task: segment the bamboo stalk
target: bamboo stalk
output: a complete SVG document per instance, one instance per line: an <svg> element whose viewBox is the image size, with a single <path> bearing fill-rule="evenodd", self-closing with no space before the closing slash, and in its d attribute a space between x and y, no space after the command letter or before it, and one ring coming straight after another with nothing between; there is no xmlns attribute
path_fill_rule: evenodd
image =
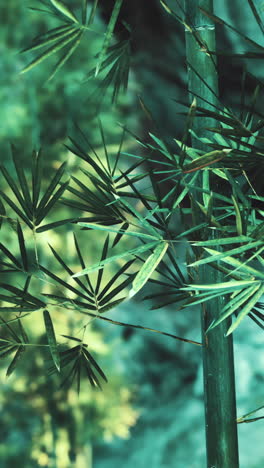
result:
<svg viewBox="0 0 264 468"><path fill-rule="evenodd" d="M204 395L207 457L207 468L239 468L238 453L234 367L233 346L232 336L224 337L230 325L230 321L226 320L206 334L206 331L213 320L219 317L224 304L224 298L217 298L213 302L209 301L202 307L201 326L203 349ZM214 24L200 12L199 7L209 12L213 12L213 0L185 0L186 22L186 53L188 72L188 88L191 100L196 96L198 105L215 111L214 105L217 105L218 83L216 66L214 58L208 51L215 51L215 33ZM204 265L200 271L201 282L217 283L222 281L221 275L218 271ZM204 128L216 125L211 118L195 118L194 129L199 136L212 137ZM193 139L193 145L208 152L208 147ZM200 177L200 184L203 184L204 173Z"/></svg>

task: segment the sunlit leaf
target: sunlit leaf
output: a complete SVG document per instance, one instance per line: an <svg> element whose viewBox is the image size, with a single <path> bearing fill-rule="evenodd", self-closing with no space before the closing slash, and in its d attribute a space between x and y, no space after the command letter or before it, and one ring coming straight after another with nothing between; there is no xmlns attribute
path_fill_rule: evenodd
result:
<svg viewBox="0 0 264 468"><path fill-rule="evenodd" d="M168 248L169 244L166 242L160 242L154 249L153 253L150 255L143 265L133 281L132 288L129 293L129 297L134 296L145 284L153 273L165 254Z"/></svg>
<svg viewBox="0 0 264 468"><path fill-rule="evenodd" d="M157 242L153 242L142 245L134 249L131 249L116 255L107 258L103 261L98 263L79 272L72 276L75 277L82 276L88 273L104 268L104 266L110 263L129 255L135 256L157 246L160 243L156 241Z"/></svg>
<svg viewBox="0 0 264 468"><path fill-rule="evenodd" d="M55 8L61 13L65 16L73 21L73 22L78 23L78 21L74 14L73 13L69 8L69 7L65 5L62 1L56 0L50 0L50 1Z"/></svg>

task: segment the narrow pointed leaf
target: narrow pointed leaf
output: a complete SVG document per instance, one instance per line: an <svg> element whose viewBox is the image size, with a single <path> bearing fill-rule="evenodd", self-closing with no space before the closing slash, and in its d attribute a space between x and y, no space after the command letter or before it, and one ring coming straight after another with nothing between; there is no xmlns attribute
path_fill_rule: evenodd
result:
<svg viewBox="0 0 264 468"><path fill-rule="evenodd" d="M80 226L89 228L95 230L99 230L106 231L110 232L121 233L124 235L126 235L139 238L150 239L155 239L159 240L156 235L155 237L152 235L134 231L130 231L119 229L115 229L109 226L100 225L95 223L91 223L79 222L78 225Z"/></svg>
<svg viewBox="0 0 264 468"><path fill-rule="evenodd" d="M184 174L193 172L213 164L221 160L227 156L232 150L228 149L223 149L225 150L219 151L217 150L206 154L192 161L191 163L184 165L182 171Z"/></svg>
<svg viewBox="0 0 264 468"><path fill-rule="evenodd" d="M44 310L43 313L44 320L46 331L49 347L52 358L55 365L58 371L60 371L60 357L57 344L56 339L55 333L52 321L48 310Z"/></svg>
<svg viewBox="0 0 264 468"><path fill-rule="evenodd" d="M96 67L95 76L97 76L101 68L102 62L104 61L113 33L118 17L123 1L124 0L115 0L115 4L113 9L112 12L105 35L104 41L100 51Z"/></svg>
<svg viewBox="0 0 264 468"><path fill-rule="evenodd" d="M244 290L243 290L236 296L235 300L231 300L228 304L227 302L225 309L218 319L214 322L211 325L208 330L208 331L214 328L219 325L222 321L229 317L246 302L247 302L250 297L257 291L258 291L260 285L258 283L257 285L249 287Z"/></svg>
<svg viewBox="0 0 264 468"><path fill-rule="evenodd" d="M219 253L211 255L210 256L203 259L197 261L187 266L191 267L209 263L214 261L218 261L224 258L224 257L231 256L237 254L239 254L252 249L252 250L257 247L261 245L263 243L260 241L255 241L246 245L233 249L229 251ZM204 249L210 253L210 249Z"/></svg>
<svg viewBox="0 0 264 468"><path fill-rule="evenodd" d="M152 254L148 258L136 276L133 282L131 292L130 290L129 297L134 296L145 284L160 262L164 256L166 252L169 245L167 242L160 242L155 248Z"/></svg>
<svg viewBox="0 0 264 468"><path fill-rule="evenodd" d="M21 257L22 262L24 270L25 271L29 270L28 269L28 262L26 249L24 239L23 233L19 222L17 220L17 231L19 244Z"/></svg>
<svg viewBox="0 0 264 468"><path fill-rule="evenodd" d="M69 185L69 181L64 182L61 186L50 199L48 203L40 210L37 211L40 213L36 219L36 225L40 224L42 221L53 207L55 204L57 202L68 186Z"/></svg>
<svg viewBox="0 0 264 468"><path fill-rule="evenodd" d="M19 346L19 347L17 350L13 359L8 367L6 374L6 377L8 377L13 373L17 366L17 364L18 362L25 350L25 347L23 346Z"/></svg>
<svg viewBox="0 0 264 468"><path fill-rule="evenodd" d="M254 295L251 299L242 309L239 313L236 319L232 324L228 330L226 336L230 335L238 326L241 322L263 295L264 293L264 284L261 285L259 289Z"/></svg>
<svg viewBox="0 0 264 468"><path fill-rule="evenodd" d="M78 21L76 17L73 13L69 8L69 7L65 5L62 1L56 0L50 0L50 1L55 8L61 13L65 16L73 21L73 22L78 23Z"/></svg>
<svg viewBox="0 0 264 468"><path fill-rule="evenodd" d="M183 290L190 290L188 291L195 290L216 290L214 291L221 290L225 290L229 292L233 290L245 288L243 287L247 286L251 286L255 284L259 284L259 281L253 280L249 281L243 280L239 281L231 281L214 284L192 284L191 286L180 288Z"/></svg>
<svg viewBox="0 0 264 468"><path fill-rule="evenodd" d="M94 0L93 4L89 17L88 21L88 25L91 25L93 23L96 12L96 11L98 4L98 0Z"/></svg>
<svg viewBox="0 0 264 468"><path fill-rule="evenodd" d="M50 47L44 52L31 62L25 67L21 70L20 74L23 74L27 72L37 65L39 64L52 55L64 47L75 38L79 34L79 30L76 30L69 35L65 38L59 41L54 45Z"/></svg>
<svg viewBox="0 0 264 468"><path fill-rule="evenodd" d="M80 31L76 38L73 40L73 44L71 46L61 58L57 63L52 73L49 77L47 81L50 81L55 75L71 56L77 48L80 43L83 33L84 32Z"/></svg>
<svg viewBox="0 0 264 468"><path fill-rule="evenodd" d="M226 245L231 244L242 243L247 242L248 243L253 241L253 238L248 236L241 235L239 236L230 237L222 238L218 238L210 240L204 241L199 241L192 243L192 245L197 246L209 246Z"/></svg>
<svg viewBox="0 0 264 468"><path fill-rule="evenodd" d="M0 189L0 194L1 196L6 202L27 225L31 230L33 227L32 223L31 223L27 217L7 195L1 190Z"/></svg>
<svg viewBox="0 0 264 468"><path fill-rule="evenodd" d="M8 184L16 198L23 210L30 219L32 217L31 206L30 204L28 205L23 198L15 182L7 171L4 166L1 166L1 170Z"/></svg>
<svg viewBox="0 0 264 468"><path fill-rule="evenodd" d="M100 262L79 272L72 276L74 277L83 276L84 274L92 272L102 268L106 265L112 262L120 259L126 256L131 255L135 256L152 248L156 247L159 242L155 241L157 242L154 242L148 243L134 249L131 249L116 255L109 257L102 262Z"/></svg>

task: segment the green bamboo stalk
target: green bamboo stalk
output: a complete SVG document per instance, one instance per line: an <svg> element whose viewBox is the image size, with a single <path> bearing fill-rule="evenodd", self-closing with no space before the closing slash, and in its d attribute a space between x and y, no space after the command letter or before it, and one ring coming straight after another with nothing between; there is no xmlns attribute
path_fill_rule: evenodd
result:
<svg viewBox="0 0 264 468"><path fill-rule="evenodd" d="M224 305L225 300L221 297L202 306L201 326L203 349L204 395L207 457L207 468L239 468L238 453L234 366L233 345L232 336L224 337L230 325L230 320L226 320L207 334L205 333L212 321L218 318ZM210 51L215 51L215 29L213 23L200 12L200 7L209 12L213 12L213 0L185 0L186 22L186 53L188 72L188 86L191 102L196 97L197 105L215 111L214 105L217 105L218 85L218 78L214 55L210 55ZM210 138L210 133L204 129L216 125L212 118L196 118L194 122L194 129L199 136L206 136ZM200 270L201 282L217 283L223 281L219 272L203 265ZM208 152L208 149L203 144L194 140L193 145ZM199 184L203 184L203 176L201 175Z"/></svg>

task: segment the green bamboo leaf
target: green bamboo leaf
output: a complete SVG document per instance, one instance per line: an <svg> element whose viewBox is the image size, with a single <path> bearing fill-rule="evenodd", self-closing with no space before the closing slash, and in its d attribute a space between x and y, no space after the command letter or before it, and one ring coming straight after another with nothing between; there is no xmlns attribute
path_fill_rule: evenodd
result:
<svg viewBox="0 0 264 468"><path fill-rule="evenodd" d="M1 166L0 169L8 184L16 198L26 215L30 218L32 218L31 206L29 204L29 207L23 198L15 182L8 172L4 166Z"/></svg>
<svg viewBox="0 0 264 468"><path fill-rule="evenodd" d="M89 228L95 230L100 230L110 232L121 233L124 235L126 235L139 238L149 239L153 239L159 240L156 235L155 238L153 235L145 234L140 232L128 231L120 229L115 229L110 226L106 226L97 224L95 223L91 223L79 222L78 225L80 226Z"/></svg>
<svg viewBox="0 0 264 468"><path fill-rule="evenodd" d="M19 244L21 257L22 262L24 271L28 271L28 262L27 255L24 238L22 229L21 228L19 221L17 221L17 231Z"/></svg>
<svg viewBox="0 0 264 468"><path fill-rule="evenodd" d="M49 311L45 309L43 312L44 321L45 325L48 342L51 355L54 363L58 371L60 371L60 357L56 340L55 332L54 330L53 323L50 316Z"/></svg>
<svg viewBox="0 0 264 468"><path fill-rule="evenodd" d="M260 285L258 283L257 285L249 287L244 290L243 290L232 300L227 303L223 310L223 312L217 320L213 322L209 328L208 327L208 331L214 328L220 324L225 319L230 316L239 308L258 290Z"/></svg>
<svg viewBox="0 0 264 468"><path fill-rule="evenodd" d="M259 289L254 295L251 299L242 309L239 313L236 319L232 324L228 330L226 334L226 336L230 335L238 326L245 317L251 310L262 296L263 296L264 292L264 284L262 284Z"/></svg>
<svg viewBox="0 0 264 468"><path fill-rule="evenodd" d="M19 153L18 155L15 148L13 144L12 147L12 157L15 167L17 175L20 185L25 202L27 210L28 216L32 215L32 203L31 199L30 192L25 174L23 167L21 164L21 160L19 157Z"/></svg>
<svg viewBox="0 0 264 468"><path fill-rule="evenodd" d="M131 213L137 218L142 226L154 236L154 238L159 239L161 240L161 236L155 228L138 212L135 209L129 202L122 197L121 197L114 195L115 197L115 201L120 201L128 210Z"/></svg>
<svg viewBox="0 0 264 468"><path fill-rule="evenodd" d="M62 1L56 0L50 0L50 1L55 8L61 13L65 16L72 20L73 22L78 23L78 20L71 10L70 10L68 6L65 5Z"/></svg>
<svg viewBox="0 0 264 468"><path fill-rule="evenodd" d="M55 204L59 199L66 189L69 184L70 181L66 181L66 182L61 185L61 186L50 199L46 206L41 210L41 215L39 215L36 219L35 224L37 225L41 223L42 221L53 207Z"/></svg>
<svg viewBox="0 0 264 468"><path fill-rule="evenodd" d="M247 242L248 243L253 241L253 238L248 236L240 235L238 236L222 238L218 238L205 241L201 241L193 242L192 245L197 246L204 246L202 247L211 246L216 246L232 244L241 243Z"/></svg>
<svg viewBox="0 0 264 468"><path fill-rule="evenodd" d="M22 50L21 49L21 53L32 51L34 51L45 46L47 46L53 42L57 41L68 35L72 32L77 30L72 26L64 26L63 29L58 32L51 34L47 33L47 37L40 37L40 39L33 41L33 45L30 46Z"/></svg>
<svg viewBox="0 0 264 468"><path fill-rule="evenodd" d="M8 367L8 368L6 372L6 377L8 377L13 373L17 366L17 364L25 350L25 347L23 346L19 346L19 347L17 350L13 359Z"/></svg>
<svg viewBox="0 0 264 468"><path fill-rule="evenodd" d="M102 62L104 61L113 33L118 17L123 1L124 0L115 0L115 3L108 25L105 35L104 41L101 49L99 55L96 67L95 73L95 77L97 76L101 68Z"/></svg>
<svg viewBox="0 0 264 468"><path fill-rule="evenodd" d="M107 378L102 370L92 356L85 347L84 349L83 347L83 354L90 364L96 369L98 373L105 381L106 382L108 382Z"/></svg>
<svg viewBox="0 0 264 468"><path fill-rule="evenodd" d="M6 215L5 207L4 206L1 200L0 198L0 230L3 222L3 220Z"/></svg>
<svg viewBox="0 0 264 468"><path fill-rule="evenodd" d="M53 222L37 228L35 231L35 232L39 233L44 232L48 230L53 229L57 227L62 226L66 224L75 222L79 219L77 218L67 218L69 219L65 219Z"/></svg>
<svg viewBox="0 0 264 468"><path fill-rule="evenodd" d="M238 235L242 235L243 233L243 225L242 218L240 210L237 199L232 195L231 196L234 206L235 210L236 222L236 226Z"/></svg>
<svg viewBox="0 0 264 468"><path fill-rule="evenodd" d="M17 348L17 345L6 345L8 346L4 346L0 347L3 349L0 352L0 359L4 358L8 356L14 352Z"/></svg>
<svg viewBox="0 0 264 468"><path fill-rule="evenodd" d="M22 265L5 246L1 243L0 244L0 249L11 261L17 270L22 270Z"/></svg>
<svg viewBox="0 0 264 468"><path fill-rule="evenodd" d="M41 271L42 271L47 275L67 289L75 293L77 297L81 297L87 301L89 298L87 300L87 295L85 295L79 291L79 290L72 286L68 283L63 280L58 276L53 273L52 272L41 265L39 267Z"/></svg>
<svg viewBox="0 0 264 468"><path fill-rule="evenodd" d="M227 156L232 150L230 149L225 149L221 151L218 150L210 152L198 158L193 160L191 163L184 165L182 171L184 174L193 172L220 161L221 160Z"/></svg>
<svg viewBox="0 0 264 468"><path fill-rule="evenodd" d="M23 344L24 342L25 344L29 343L29 340L26 332L22 323L22 321L19 317L18 319L18 323L19 329L23 340Z"/></svg>
<svg viewBox="0 0 264 468"><path fill-rule="evenodd" d="M131 249L116 255L107 258L102 262L100 262L89 267L88 267L72 276L74 277L82 276L85 274L104 268L104 266L112 262L120 259L126 256L131 255L135 256L157 246L160 243L156 241L157 242L152 242L142 245L141 246L134 249Z"/></svg>
<svg viewBox="0 0 264 468"><path fill-rule="evenodd" d="M261 49L263 52L263 46L260 44L254 41L247 36L245 36L242 32L238 30L234 27L217 16L204 10L204 9L200 7L201 12L205 15L211 19L215 22L226 26L233 31L243 38L244 40L254 47Z"/></svg>
<svg viewBox="0 0 264 468"><path fill-rule="evenodd" d="M58 185L65 171L66 163L65 161L59 168L55 174L51 182L41 200L37 208L37 212L36 214L39 218L42 214L42 210L48 202L54 191Z"/></svg>
<svg viewBox="0 0 264 468"><path fill-rule="evenodd" d="M219 260L230 265L240 272L260 279L264 279L264 273L260 270L258 270L250 266L245 263L244 263L233 257L227 256ZM207 249L207 251L213 255L217 255L218 251L213 250L211 249Z"/></svg>
<svg viewBox="0 0 264 468"><path fill-rule="evenodd" d="M214 291L221 290L227 290L225 291L229 292L232 290L241 289L245 287L246 286L251 286L254 284L259 284L259 281L253 280L248 281L244 280L240 280L242 281L231 281L214 284L193 284L187 287L180 288L183 290L189 290L187 291L197 290L216 290Z"/></svg>
<svg viewBox="0 0 264 468"><path fill-rule="evenodd" d="M60 69L66 62L74 52L77 48L80 43L83 33L83 31L80 31L76 38L73 41L73 43L67 52L64 54L56 65L52 73L49 77L47 81L50 81Z"/></svg>
<svg viewBox="0 0 264 468"><path fill-rule="evenodd" d="M58 51L65 46L79 35L79 30L75 30L69 35L65 38L60 40L54 45L49 48L30 63L20 71L20 74L23 74L27 72L40 63Z"/></svg>
<svg viewBox="0 0 264 468"><path fill-rule="evenodd" d="M109 235L107 235L103 246L102 253L101 257L100 262L101 263L106 259L108 251L109 243ZM95 295L97 296L98 293L100 288L101 282L103 277L104 269L99 269L97 276L97 279L95 289Z"/></svg>
<svg viewBox="0 0 264 468"><path fill-rule="evenodd" d="M217 253L203 259L197 261L187 266L191 267L209 263L211 262L218 261L224 258L224 257L231 256L236 254L240 254L244 252L255 248L259 246L264 242L261 241L255 241L246 245L224 252L217 252ZM205 248L205 250L209 252L210 254L210 249Z"/></svg>
<svg viewBox="0 0 264 468"><path fill-rule="evenodd" d="M98 0L94 0L92 9L91 10L88 21L88 23L86 24L91 25L93 23L96 12L96 11L98 4Z"/></svg>
<svg viewBox="0 0 264 468"><path fill-rule="evenodd" d="M121 291L125 290L128 285L132 282L132 277L129 276L129 277L124 280L123 282L116 287L111 290L104 298L99 301L100 308L106 304L121 292Z"/></svg>
<svg viewBox="0 0 264 468"><path fill-rule="evenodd" d="M145 284L148 280L151 275L159 264L164 256L168 248L169 244L166 242L160 242L154 249L153 253L150 255L136 276L133 282L131 291L129 293L129 297L133 297Z"/></svg>
<svg viewBox="0 0 264 468"><path fill-rule="evenodd" d="M86 25L87 19L88 1L88 0L82 0L82 24L85 25Z"/></svg>

